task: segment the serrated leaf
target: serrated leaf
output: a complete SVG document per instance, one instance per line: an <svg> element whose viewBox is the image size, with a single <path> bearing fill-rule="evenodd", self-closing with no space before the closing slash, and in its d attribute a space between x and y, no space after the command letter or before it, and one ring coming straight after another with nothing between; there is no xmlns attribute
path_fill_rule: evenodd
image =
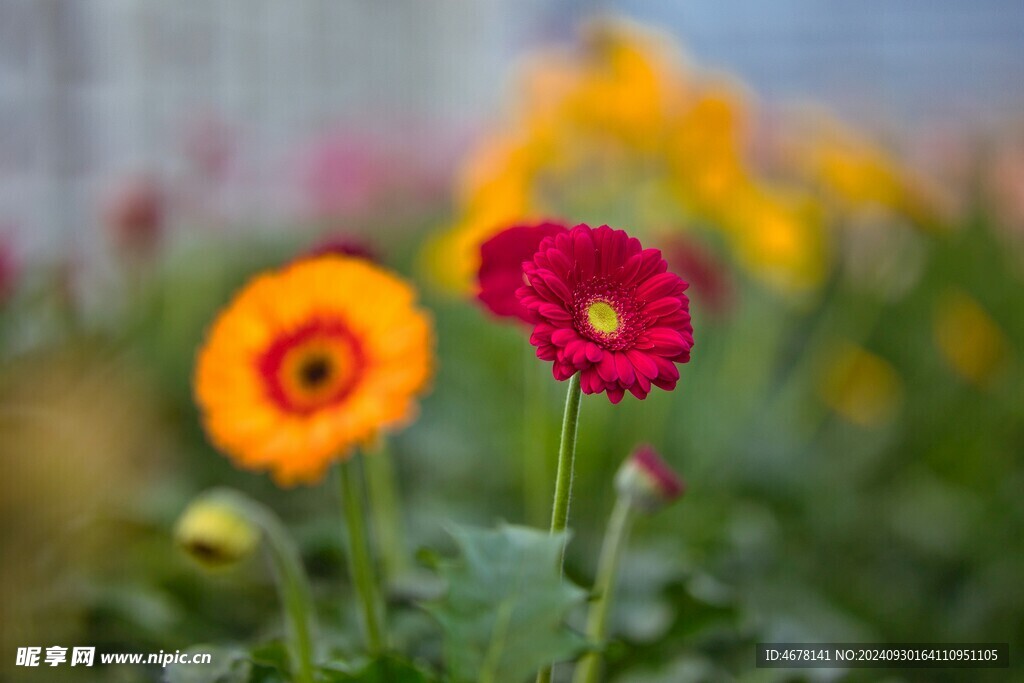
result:
<svg viewBox="0 0 1024 683"><path fill-rule="evenodd" d="M461 550L458 560L440 563L439 572L449 585L445 597L427 607L444 629L444 652L448 673L454 683L519 683L546 665L577 653L584 645L583 639L565 626L564 619L568 611L585 600L586 592L561 577L557 564L566 537L524 527L504 525L495 530L457 529L451 532Z"/></svg>

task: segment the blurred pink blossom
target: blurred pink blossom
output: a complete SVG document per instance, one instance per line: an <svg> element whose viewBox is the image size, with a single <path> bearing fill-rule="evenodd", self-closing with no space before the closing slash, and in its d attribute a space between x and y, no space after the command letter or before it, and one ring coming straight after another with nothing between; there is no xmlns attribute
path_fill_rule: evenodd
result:
<svg viewBox="0 0 1024 683"><path fill-rule="evenodd" d="M361 214L370 210L375 202L383 198L389 182L389 166L379 145L375 145L372 138L361 136L353 131L339 130L314 140L304 152L300 161L299 179L303 197L312 213L318 217Z"/></svg>
<svg viewBox="0 0 1024 683"><path fill-rule="evenodd" d="M102 218L115 246L125 254L144 257L152 255L162 241L167 207L167 198L163 185L153 177L144 173L121 178L103 201Z"/></svg>
<svg viewBox="0 0 1024 683"><path fill-rule="evenodd" d="M0 233L0 305L5 305L13 294L18 282L20 271L20 262L16 255L12 241L4 234Z"/></svg>

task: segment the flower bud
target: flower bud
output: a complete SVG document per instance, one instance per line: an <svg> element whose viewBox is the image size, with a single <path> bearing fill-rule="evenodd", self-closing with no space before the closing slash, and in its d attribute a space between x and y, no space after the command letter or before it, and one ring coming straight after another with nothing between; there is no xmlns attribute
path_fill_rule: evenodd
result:
<svg viewBox="0 0 1024 683"><path fill-rule="evenodd" d="M252 554L259 542L259 529L236 507L225 501L208 496L203 496L193 501L179 518L174 533L176 542L196 561L208 568L222 568L238 563Z"/></svg>
<svg viewBox="0 0 1024 683"><path fill-rule="evenodd" d="M324 237L314 244L298 257L299 259L310 258L332 255L358 258L375 264L380 262L380 258L371 246L357 237L339 234Z"/></svg>
<svg viewBox="0 0 1024 683"><path fill-rule="evenodd" d="M681 496L685 490L685 483L649 445L642 445L637 447L620 468L615 478L615 487L619 496L629 501L630 505L640 511L647 513L656 512Z"/></svg>

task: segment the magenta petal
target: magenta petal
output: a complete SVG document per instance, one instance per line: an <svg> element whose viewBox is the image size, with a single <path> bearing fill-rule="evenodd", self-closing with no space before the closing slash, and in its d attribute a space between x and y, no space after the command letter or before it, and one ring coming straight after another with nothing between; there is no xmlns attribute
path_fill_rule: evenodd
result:
<svg viewBox="0 0 1024 683"><path fill-rule="evenodd" d="M677 380L679 377L679 372L674 363L669 359L659 356L649 356L655 362L658 367L658 378L667 378L673 380ZM655 378L651 379L656 383Z"/></svg>
<svg viewBox="0 0 1024 683"><path fill-rule="evenodd" d="M596 370L591 367L581 371L581 387L585 393L590 394L599 393L603 388L603 383Z"/></svg>
<svg viewBox="0 0 1024 683"><path fill-rule="evenodd" d="M654 378L658 373L658 368L655 362L644 353L634 350L630 350L625 353L629 360L637 371L638 376L644 376L648 378Z"/></svg>
<svg viewBox="0 0 1024 683"><path fill-rule="evenodd" d="M630 385L628 390L637 398L641 400L645 399L649 393L649 389L646 391L636 384L632 384L634 385Z"/></svg>
<svg viewBox="0 0 1024 683"><path fill-rule="evenodd" d="M636 254L628 259L622 267L620 275L623 284L632 284L643 263L643 254Z"/></svg>
<svg viewBox="0 0 1024 683"><path fill-rule="evenodd" d="M635 371L626 354L622 353L615 353L614 355L616 368L621 382L627 386L633 383L635 379Z"/></svg>
<svg viewBox="0 0 1024 683"><path fill-rule="evenodd" d="M643 281L657 274L661 266L665 263L659 249L647 249L641 252L642 263L636 276L637 281Z"/></svg>
<svg viewBox="0 0 1024 683"><path fill-rule="evenodd" d="M636 292L637 298L647 301L652 301L672 294L681 283L680 278L673 273L665 272L652 277L638 286Z"/></svg>
<svg viewBox="0 0 1024 683"><path fill-rule="evenodd" d="M592 342L587 342L586 349L586 358L592 363L598 363L604 355L604 353L598 345Z"/></svg>
<svg viewBox="0 0 1024 683"><path fill-rule="evenodd" d="M662 354L669 355L673 355L687 349L685 341L681 334L669 328L652 328L647 334L649 339L653 342L655 351Z"/></svg>
<svg viewBox="0 0 1024 683"><path fill-rule="evenodd" d="M555 295L564 302L571 302L572 295L565 282L560 278L556 276L553 272L546 270L540 270L537 274Z"/></svg>
<svg viewBox="0 0 1024 683"><path fill-rule="evenodd" d="M539 314L553 322L562 323L566 323L571 322L571 315L563 308L555 304L544 302L538 305L536 309Z"/></svg>
<svg viewBox="0 0 1024 683"><path fill-rule="evenodd" d="M650 392L652 381L648 378L643 375L638 373L636 377L636 382L635 384L643 390L645 394Z"/></svg>
<svg viewBox="0 0 1024 683"><path fill-rule="evenodd" d="M618 374L614 354L610 352L605 352L597 366L598 373L605 382L615 382L618 378Z"/></svg>
<svg viewBox="0 0 1024 683"><path fill-rule="evenodd" d="M572 262L568 255L557 249L548 249L545 253L552 266L552 269L556 271L556 274L563 278L567 277L572 272Z"/></svg>
<svg viewBox="0 0 1024 683"><path fill-rule="evenodd" d="M652 318L658 318L666 316L676 312L682 308L682 301L675 297L663 297L647 305L643 311Z"/></svg>
<svg viewBox="0 0 1024 683"><path fill-rule="evenodd" d="M617 387L607 387L607 394L609 399L612 404L617 404L622 400L624 393L624 389Z"/></svg>
<svg viewBox="0 0 1024 683"><path fill-rule="evenodd" d="M589 277L594 273L596 256L593 242L587 231L574 228L571 232L573 258L579 271L579 277Z"/></svg>
<svg viewBox="0 0 1024 683"><path fill-rule="evenodd" d="M551 342L558 346L564 347L572 341L577 340L578 336L574 330L567 328L558 328L551 335Z"/></svg>

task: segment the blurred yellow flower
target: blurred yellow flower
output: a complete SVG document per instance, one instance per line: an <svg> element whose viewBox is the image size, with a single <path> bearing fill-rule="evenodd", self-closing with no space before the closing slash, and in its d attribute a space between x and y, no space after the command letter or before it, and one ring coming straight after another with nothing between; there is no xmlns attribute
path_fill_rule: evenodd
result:
<svg viewBox="0 0 1024 683"><path fill-rule="evenodd" d="M954 289L949 291L937 301L934 319L934 332L937 345L944 360L955 373L965 380L981 388L989 386L1004 371L1008 355L1009 343L1004 332L978 302L964 291Z"/></svg>
<svg viewBox="0 0 1024 683"><path fill-rule="evenodd" d="M243 467L270 471L281 485L317 481L331 462L347 458L352 447L374 439L380 430L404 424L414 416L416 396L424 390L433 370L432 327L428 316L415 305L415 290L396 276L360 258L328 256L298 261L283 270L259 276L244 288L216 320L199 354L195 377L195 392L210 439Z"/></svg>
<svg viewBox="0 0 1024 683"><path fill-rule="evenodd" d="M177 544L199 563L209 568L223 568L236 564L251 555L259 542L260 531L242 512L226 502L211 496L203 496L192 502L181 515L175 527L174 536Z"/></svg>
<svg viewBox="0 0 1024 683"><path fill-rule="evenodd" d="M828 364L821 376L818 392L823 402L839 415L850 422L865 427L878 426L888 422L894 415L903 397L903 383L898 373L889 362L855 344L843 341L839 343L829 355Z"/></svg>
<svg viewBox="0 0 1024 683"><path fill-rule="evenodd" d="M802 196L761 190L748 186L736 195L724 218L731 242L740 261L745 267L763 280L783 291L796 292L810 289L818 285L824 277L828 260L825 231L822 214L817 204Z"/></svg>
<svg viewBox="0 0 1024 683"><path fill-rule="evenodd" d="M435 281L455 291L469 292L479 263L479 245L509 225L542 220L585 221L628 225L639 234L700 221L727 231L743 262L758 277L789 292L819 284L826 265L819 212L809 210L810 199L780 201L747 167L742 148L747 109L741 88L721 77L698 74L688 69L674 44L662 34L626 21L602 20L584 25L580 44L573 49L546 49L526 61L515 82L509 119L498 134L490 136L468 155L457 182L457 221L431 243L424 255Z"/></svg>
<svg viewBox="0 0 1024 683"><path fill-rule="evenodd" d="M794 147L792 154L798 173L809 183L820 188L845 212L880 206L905 216L919 228L934 230L940 226L937 209L924 191L925 183L901 166L884 151L854 130L821 111L815 111L797 119Z"/></svg>

